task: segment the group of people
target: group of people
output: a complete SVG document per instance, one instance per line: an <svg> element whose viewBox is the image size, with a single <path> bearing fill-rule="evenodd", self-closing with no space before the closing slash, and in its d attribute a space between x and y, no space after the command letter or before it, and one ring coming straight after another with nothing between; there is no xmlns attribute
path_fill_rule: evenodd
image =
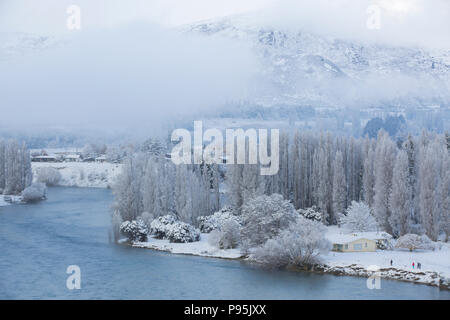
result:
<svg viewBox="0 0 450 320"><path fill-rule="evenodd" d="M414 263L416 262L412 262L412 267L414 270L415 266L417 266L417 268L417 269L421 269L421 263L419 262L417 262L417 265ZM390 265L393 266L393 261L391 258L390 263Z"/></svg>

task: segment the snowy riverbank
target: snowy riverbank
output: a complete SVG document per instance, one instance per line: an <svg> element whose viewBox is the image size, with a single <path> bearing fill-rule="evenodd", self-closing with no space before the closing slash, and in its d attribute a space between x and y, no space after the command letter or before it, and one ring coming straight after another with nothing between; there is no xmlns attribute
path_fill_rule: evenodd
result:
<svg viewBox="0 0 450 320"><path fill-rule="evenodd" d="M360 276L367 277L374 274L374 269L378 266L380 278L408 281L442 287L450 290L450 244L446 243L441 243L441 249L438 248L433 251L418 251L412 252L401 250L378 250L375 252L330 252L326 255L322 257L322 265L316 268L317 271L342 275ZM421 270L411 268L413 261L416 267L419 261L421 264ZM389 265L392 259L393 265Z"/></svg>
<svg viewBox="0 0 450 320"><path fill-rule="evenodd" d="M32 164L33 176L36 178L40 168L47 167L51 167L57 169L61 174L62 178L58 185L60 186L75 187L86 187L109 188L114 182L116 178L121 171L121 164L101 163L70 162L56 163L49 163L33 162Z"/></svg>
<svg viewBox="0 0 450 320"><path fill-rule="evenodd" d="M16 203L20 203L22 202L22 198L21 196L13 195L0 195L0 207L3 206L5 206Z"/></svg>
<svg viewBox="0 0 450 320"><path fill-rule="evenodd" d="M374 265L379 268L378 274L381 278L388 279L412 282L436 286L450 290L450 244L442 243L441 250L437 249L434 251L422 251L412 252L400 250L379 250L375 252L335 252L331 251L326 255L322 256L322 263L314 268L314 272L321 272L342 275L368 277L374 275ZM134 242L132 246L138 248L143 248L164 251L176 254L181 254L230 259L237 259L244 258L239 249L220 250L212 246L208 243L208 238L209 234L202 233L200 241L189 243L171 243L167 240L161 240L153 238L149 238L147 242ZM419 261L422 265L421 270L413 269L412 264L413 260L417 264ZM391 258L393 261L393 267L389 266Z"/></svg>
<svg viewBox="0 0 450 320"><path fill-rule="evenodd" d="M386 268L375 268L357 264L345 264L338 266L332 266L324 264L316 266L313 271L318 272L330 273L335 275L356 276L365 277L367 278L371 276L377 275L382 279L405 281L435 286L450 290L450 278L446 277L441 273L432 271L414 270L405 270L401 268L390 267Z"/></svg>

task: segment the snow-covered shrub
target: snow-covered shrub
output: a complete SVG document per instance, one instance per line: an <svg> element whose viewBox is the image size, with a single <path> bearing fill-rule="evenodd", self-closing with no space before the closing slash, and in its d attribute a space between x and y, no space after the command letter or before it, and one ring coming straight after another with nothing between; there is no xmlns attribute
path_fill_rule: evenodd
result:
<svg viewBox="0 0 450 320"><path fill-rule="evenodd" d="M325 238L326 229L321 222L313 221L302 217L298 217L297 221L284 230L277 236L269 240L262 246L255 249L252 254L251 258L269 267L283 267L287 266L308 267L318 262L321 254L329 251L331 247L331 243Z"/></svg>
<svg viewBox="0 0 450 320"><path fill-rule="evenodd" d="M22 191L22 197L24 202L34 202L39 201L45 199L46 195L46 187L44 183L41 183L37 182L26 188Z"/></svg>
<svg viewBox="0 0 450 320"><path fill-rule="evenodd" d="M215 247L220 248L221 238L222 238L222 234L219 230L215 229L217 230L212 230L209 234L208 238L208 242L211 246Z"/></svg>
<svg viewBox="0 0 450 320"><path fill-rule="evenodd" d="M377 231L377 223L369 207L365 203L361 202L352 201L352 202L347 211L347 215L341 217L341 221L340 221L344 228L345 228L352 232L358 232Z"/></svg>
<svg viewBox="0 0 450 320"><path fill-rule="evenodd" d="M297 218L298 216L292 204L288 201L283 199L282 195L278 194L273 194L269 196L265 195L254 198L250 200L242 206L241 223L242 221L241 237L244 251L252 247L256 247L264 244L269 239L278 235L281 230L285 228Z"/></svg>
<svg viewBox="0 0 450 320"><path fill-rule="evenodd" d="M220 211L216 212L212 215L206 216L201 216L197 218L199 224L199 228L202 233L208 233L212 231L217 229L221 229L221 227L225 221L230 220L235 220L239 224L239 217L234 214L233 210L229 207L223 207Z"/></svg>
<svg viewBox="0 0 450 320"><path fill-rule="evenodd" d="M163 239L167 238L167 234L169 230L169 226L175 223L176 221L175 217L172 215L167 215L156 218L152 221L150 225L150 229L151 233L152 234L158 239Z"/></svg>
<svg viewBox="0 0 450 320"><path fill-rule="evenodd" d="M200 240L200 231L191 225L183 222L178 221L174 223L167 225L168 229L166 234L167 238L170 242L181 243L185 243L192 242Z"/></svg>
<svg viewBox="0 0 450 320"><path fill-rule="evenodd" d="M62 178L61 173L57 169L50 167L43 167L38 170L37 175L37 181L41 183L45 183L48 186L53 186L58 185L58 184Z"/></svg>
<svg viewBox="0 0 450 320"><path fill-rule="evenodd" d="M148 231L149 231L147 226L142 219L138 218L137 220L123 222L120 226L120 232L130 240L133 241L146 241L147 239Z"/></svg>
<svg viewBox="0 0 450 320"><path fill-rule="evenodd" d="M426 235L407 234L397 239L395 247L398 248L408 249L411 251L418 249L429 250L434 250L435 247L433 243Z"/></svg>
<svg viewBox="0 0 450 320"><path fill-rule="evenodd" d="M170 215L166 215L157 218L152 221L151 226L151 232L156 238L161 239L167 239L171 242L183 243L197 241L200 239L200 231L191 225L183 222L177 221L174 216Z"/></svg>
<svg viewBox="0 0 450 320"><path fill-rule="evenodd" d="M240 225L237 221L232 219L229 219L224 221L220 229L216 229L211 232L208 241L211 245L216 247L220 249L230 249L235 248L239 245L240 241Z"/></svg>
<svg viewBox="0 0 450 320"><path fill-rule="evenodd" d="M316 206L311 206L313 207L302 209L298 209L297 212L302 216L307 219L320 222L322 221L323 216L321 212L319 212Z"/></svg>
<svg viewBox="0 0 450 320"><path fill-rule="evenodd" d="M148 212L143 212L140 217L141 217L141 218L147 226L150 226L154 219L152 215ZM150 231L151 231L151 227L150 227Z"/></svg>

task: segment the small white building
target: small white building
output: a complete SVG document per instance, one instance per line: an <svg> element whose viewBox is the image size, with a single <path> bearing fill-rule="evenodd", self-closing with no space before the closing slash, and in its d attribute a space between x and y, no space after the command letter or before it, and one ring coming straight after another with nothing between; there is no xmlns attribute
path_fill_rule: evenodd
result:
<svg viewBox="0 0 450 320"><path fill-rule="evenodd" d="M333 251L344 252L375 252L378 247L386 245L386 242L393 237L385 232L367 232L351 233L347 233L343 231L337 232L327 232L326 237L333 245Z"/></svg>

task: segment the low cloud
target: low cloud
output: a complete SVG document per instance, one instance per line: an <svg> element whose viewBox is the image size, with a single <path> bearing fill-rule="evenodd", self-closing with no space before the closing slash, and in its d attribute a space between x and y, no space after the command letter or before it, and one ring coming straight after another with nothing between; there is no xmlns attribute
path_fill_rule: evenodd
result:
<svg viewBox="0 0 450 320"><path fill-rule="evenodd" d="M295 30L305 30L335 37L387 44L396 46L411 45L433 48L443 48L450 49L450 44L448 40L450 36L450 2L446 0L317 0L313 1L303 0L278 0L267 10L262 10L261 23L270 23L279 28L287 28ZM367 29L367 21L372 13L367 9L372 6L376 6L379 10L380 16L380 29Z"/></svg>
<svg viewBox="0 0 450 320"><path fill-rule="evenodd" d="M246 88L256 69L255 60L250 49L244 44L219 38L197 37L193 35L184 35L153 25L140 23L88 32L81 31L63 43L52 49L14 58L3 62L0 78L0 94L4 111L0 123L25 125L30 123L53 124L77 124L154 126L173 117L178 118L215 107L229 99L240 99L246 95Z"/></svg>

